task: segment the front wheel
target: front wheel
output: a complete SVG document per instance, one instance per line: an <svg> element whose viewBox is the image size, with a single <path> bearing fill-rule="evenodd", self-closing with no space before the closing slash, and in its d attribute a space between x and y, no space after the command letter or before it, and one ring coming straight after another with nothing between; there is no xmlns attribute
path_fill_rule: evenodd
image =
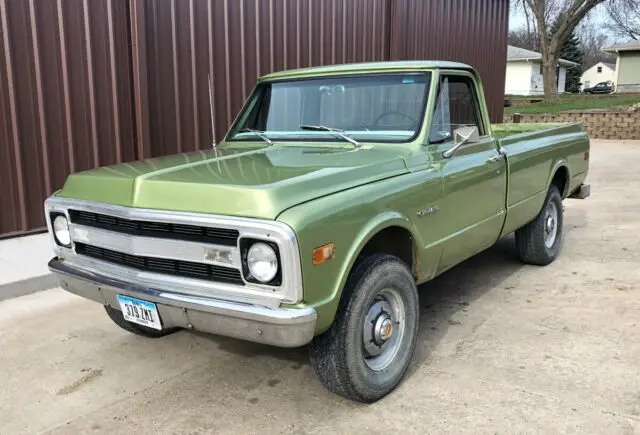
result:
<svg viewBox="0 0 640 435"><path fill-rule="evenodd" d="M523 262L536 265L547 265L554 261L557 257L560 251L562 241L563 227L563 215L562 198L559 190L557 186L553 185L549 188L545 201L541 210L535 219L523 227L516 231L516 243L519 255Z"/></svg>
<svg viewBox="0 0 640 435"><path fill-rule="evenodd" d="M330 391L350 399L362 402L373 402L385 396L395 388L403 377L411 361L417 338L419 314L419 304L416 284L407 265L396 257L384 254L374 254L361 261L350 275L344 288L335 321L328 331L314 339L310 347L311 362L319 378Z"/></svg>

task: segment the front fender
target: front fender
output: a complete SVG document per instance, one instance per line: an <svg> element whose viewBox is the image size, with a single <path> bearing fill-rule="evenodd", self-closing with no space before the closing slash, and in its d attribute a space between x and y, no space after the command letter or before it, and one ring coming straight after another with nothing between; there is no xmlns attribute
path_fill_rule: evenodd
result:
<svg viewBox="0 0 640 435"><path fill-rule="evenodd" d="M314 307L318 315L316 334L322 333L331 326L340 300L342 290L353 265L362 249L371 238L380 231L391 226L401 227L410 232L414 240L414 246L422 246L422 242L413 222L408 216L398 210L409 209L398 202L408 200L397 194L396 188L407 188L400 182L372 184L325 197L297 206L282 213L277 219L293 228L299 243L304 291L304 301L297 307ZM312 264L312 250L328 243L335 243L335 258L316 266Z"/></svg>
<svg viewBox="0 0 640 435"><path fill-rule="evenodd" d="M418 231L406 215L396 211L386 211L375 216L363 226L354 239L350 246L346 255L347 261L343 262L343 266L340 271L340 279L337 286L330 295L330 299L338 301L347 278L352 268L360 253L369 241L377 234L387 228L394 227L400 227L406 229L411 234L414 241L414 251L416 246L422 246L420 240Z"/></svg>

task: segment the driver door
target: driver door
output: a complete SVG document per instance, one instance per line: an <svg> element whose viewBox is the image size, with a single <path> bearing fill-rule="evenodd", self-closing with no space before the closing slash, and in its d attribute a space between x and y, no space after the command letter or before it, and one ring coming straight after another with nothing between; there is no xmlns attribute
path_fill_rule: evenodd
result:
<svg viewBox="0 0 640 435"><path fill-rule="evenodd" d="M443 271L466 259L496 242L504 221L506 194L506 163L504 157L498 152L496 140L489 135L488 122L481 112L476 83L473 76L461 70L440 76L438 98L432 121L430 136L430 153L440 169L443 187L437 227L433 226L430 230L437 232L442 242L442 255L438 270ZM454 146L454 132L458 127L478 127L479 138L471 143L464 144L451 156L447 158L442 154Z"/></svg>

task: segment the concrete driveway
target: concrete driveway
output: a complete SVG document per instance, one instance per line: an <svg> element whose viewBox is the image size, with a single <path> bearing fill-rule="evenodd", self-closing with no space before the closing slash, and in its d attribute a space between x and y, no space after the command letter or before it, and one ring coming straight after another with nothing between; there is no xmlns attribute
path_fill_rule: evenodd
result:
<svg viewBox="0 0 640 435"><path fill-rule="evenodd" d="M512 236L421 288L421 324L418 350L407 378L393 394L371 406L353 403L324 391L308 363L307 349L282 350L227 339L182 332L155 341L125 333L111 323L100 306L57 289L0 302L0 434L47 432L56 433L249 433L462 433L640 433L640 260L640 142L594 141L592 148L592 198L585 201L566 200L564 249L559 260L546 268L524 266L516 260Z"/></svg>

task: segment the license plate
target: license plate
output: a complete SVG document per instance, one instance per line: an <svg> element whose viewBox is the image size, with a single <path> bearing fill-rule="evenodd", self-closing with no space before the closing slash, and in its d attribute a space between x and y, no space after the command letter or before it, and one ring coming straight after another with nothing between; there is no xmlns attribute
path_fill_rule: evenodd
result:
<svg viewBox="0 0 640 435"><path fill-rule="evenodd" d="M154 329L161 330L162 328L158 311L156 305L150 302L137 299L126 296L118 295L117 298L121 308L125 320L141 325L149 327Z"/></svg>

